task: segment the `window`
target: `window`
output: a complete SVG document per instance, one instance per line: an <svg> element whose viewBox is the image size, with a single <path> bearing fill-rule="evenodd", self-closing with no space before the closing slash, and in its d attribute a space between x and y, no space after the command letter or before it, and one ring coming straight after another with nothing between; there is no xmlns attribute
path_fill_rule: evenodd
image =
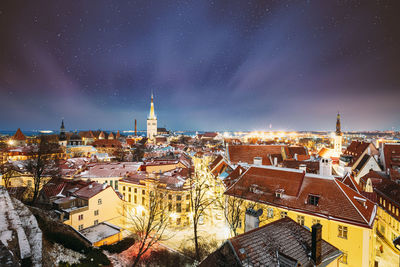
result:
<svg viewBox="0 0 400 267"><path fill-rule="evenodd" d="M274 216L273 208L268 208L267 211L267 218L273 218Z"/></svg>
<svg viewBox="0 0 400 267"><path fill-rule="evenodd" d="M146 204L145 203L145 197L142 197L142 205Z"/></svg>
<svg viewBox="0 0 400 267"><path fill-rule="evenodd" d="M145 190L142 190L142 195L145 195Z"/></svg>
<svg viewBox="0 0 400 267"><path fill-rule="evenodd" d="M124 201L126 196L124 192L123 194L123 200L124 198Z"/></svg>
<svg viewBox="0 0 400 267"><path fill-rule="evenodd" d="M313 195L309 195L308 198L308 204L316 206L318 206L319 198L319 196Z"/></svg>
<svg viewBox="0 0 400 267"><path fill-rule="evenodd" d="M162 200L163 196L163 193L160 193L160 197Z"/></svg>
<svg viewBox="0 0 400 267"><path fill-rule="evenodd" d="M98 216L99 214L99 210L95 210L94 212L94 216Z"/></svg>
<svg viewBox="0 0 400 267"><path fill-rule="evenodd" d="M176 210L179 214L181 211L181 203L177 203L176 206Z"/></svg>
<svg viewBox="0 0 400 267"><path fill-rule="evenodd" d="M113 185L113 181L111 179L110 184L111 188Z"/></svg>
<svg viewBox="0 0 400 267"><path fill-rule="evenodd" d="M179 225L181 224L181 218L177 218L177 220L176 224Z"/></svg>
<svg viewBox="0 0 400 267"><path fill-rule="evenodd" d="M338 228L338 237L340 237L346 239L347 239L348 233L348 228L345 226L343 226L339 225Z"/></svg>
<svg viewBox="0 0 400 267"><path fill-rule="evenodd" d="M382 198L381 197L379 198L380 204L382 204Z"/></svg>
<svg viewBox="0 0 400 267"><path fill-rule="evenodd" d="M303 226L304 226L305 219L304 216L298 215L297 218L298 225L299 224Z"/></svg>
<svg viewBox="0 0 400 267"><path fill-rule="evenodd" d="M168 206L168 211L171 212L172 210L172 203L169 203Z"/></svg>
<svg viewBox="0 0 400 267"><path fill-rule="evenodd" d="M287 217L287 212L282 211L281 213L280 211L280 218L284 218Z"/></svg>
<svg viewBox="0 0 400 267"><path fill-rule="evenodd" d="M94 223L94 225L97 225L98 224L98 220L95 220Z"/></svg>
<svg viewBox="0 0 400 267"><path fill-rule="evenodd" d="M383 202L383 206L386 207L386 202L384 198Z"/></svg>
<svg viewBox="0 0 400 267"><path fill-rule="evenodd" d="M115 183L115 189L119 190L118 189L118 181L115 181L114 185Z"/></svg>
<svg viewBox="0 0 400 267"><path fill-rule="evenodd" d="M137 193L137 188L134 188L134 193Z"/></svg>
<svg viewBox="0 0 400 267"><path fill-rule="evenodd" d="M78 220L83 220L83 214L82 214L78 216Z"/></svg>
<svg viewBox="0 0 400 267"><path fill-rule="evenodd" d="M137 204L137 197L138 196L134 195L134 203Z"/></svg>
<svg viewBox="0 0 400 267"><path fill-rule="evenodd" d="M102 203L102 199L98 199L98 205L101 205Z"/></svg>
<svg viewBox="0 0 400 267"><path fill-rule="evenodd" d="M186 205L186 212L190 212L190 205L188 202Z"/></svg>
<svg viewBox="0 0 400 267"><path fill-rule="evenodd" d="M348 253L347 252L343 252L342 257L338 260L342 263L347 264L348 260Z"/></svg>
<svg viewBox="0 0 400 267"><path fill-rule="evenodd" d="M186 200L189 200L190 199L190 195L188 195L190 194L186 195Z"/></svg>
<svg viewBox="0 0 400 267"><path fill-rule="evenodd" d="M169 201L170 200L172 200L172 195L170 193L168 196Z"/></svg>
<svg viewBox="0 0 400 267"><path fill-rule="evenodd" d="M318 219L312 219L312 225L319 223L320 223L320 220Z"/></svg>
<svg viewBox="0 0 400 267"><path fill-rule="evenodd" d="M129 186L128 191L131 192L131 187L130 188Z"/></svg>
<svg viewBox="0 0 400 267"><path fill-rule="evenodd" d="M123 191L127 190L126 189L124 185L123 187Z"/></svg>
<svg viewBox="0 0 400 267"><path fill-rule="evenodd" d="M129 194L128 197L128 202L131 202L131 194Z"/></svg>
<svg viewBox="0 0 400 267"><path fill-rule="evenodd" d="M182 198L181 195L177 195L176 198L177 201L181 201Z"/></svg>
<svg viewBox="0 0 400 267"><path fill-rule="evenodd" d="M83 229L83 225L82 224L78 226L79 231Z"/></svg>

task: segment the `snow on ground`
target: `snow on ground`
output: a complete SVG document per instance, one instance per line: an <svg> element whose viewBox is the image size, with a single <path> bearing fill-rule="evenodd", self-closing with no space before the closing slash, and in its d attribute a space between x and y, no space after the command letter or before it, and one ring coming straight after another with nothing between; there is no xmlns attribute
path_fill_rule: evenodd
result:
<svg viewBox="0 0 400 267"><path fill-rule="evenodd" d="M27 236L28 240L32 253L32 258L31 258L33 266L42 266L42 233L39 227L36 219L27 207L22 203L19 200L13 199L12 200L15 208L20 218L23 227Z"/></svg>
<svg viewBox="0 0 400 267"><path fill-rule="evenodd" d="M5 215L8 220L8 229L16 231L20 250L20 255L21 259L27 258L31 256L31 248L24 230L20 219L14 208L13 204L9 195L7 191L1 186L0 191L1 198L0 199L0 207L4 208Z"/></svg>
<svg viewBox="0 0 400 267"><path fill-rule="evenodd" d="M5 192L2 191L4 190L0 188L0 236L0 240L7 248L8 243L12 238L12 232L11 227L7 219L8 219L8 208L7 201L5 196Z"/></svg>
<svg viewBox="0 0 400 267"><path fill-rule="evenodd" d="M70 264L79 263L80 259L86 257L82 254L74 251L70 249L68 249L56 243L54 243L48 250L47 252L49 256L49 261L54 262L52 263L56 266L61 262L66 262Z"/></svg>

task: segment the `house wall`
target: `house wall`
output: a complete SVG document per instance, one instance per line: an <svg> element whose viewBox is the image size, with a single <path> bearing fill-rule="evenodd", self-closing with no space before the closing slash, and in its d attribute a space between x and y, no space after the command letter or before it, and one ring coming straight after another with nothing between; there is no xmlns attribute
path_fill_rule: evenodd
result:
<svg viewBox="0 0 400 267"><path fill-rule="evenodd" d="M69 220L65 221L64 223L68 224L78 231L85 228L95 225L95 221L97 220L97 223L105 222L109 222L115 224L122 215L122 201L110 186L96 195L89 199L87 209L74 213L70 213ZM83 219L79 220L79 215L83 215ZM98 215L94 215L96 210L98 210ZM101 199L101 204L99 204L99 199Z"/></svg>
<svg viewBox="0 0 400 267"><path fill-rule="evenodd" d="M260 226L273 222L281 218L281 212L287 212L287 216L299 223L301 222L300 218L304 217L304 226L310 230L313 224L319 222L322 226L322 238L342 251L346 255L339 258L339 266L373 266L375 258L375 248L374 229L362 227L329 219L311 215L307 213L289 210L284 208L280 208L264 204L248 201L243 204L243 209L251 204L256 205L254 209L263 208L263 214L260 218ZM339 226L347 227L347 238L341 237L339 235ZM241 226L238 230L239 234L244 233L244 217L243 215ZM273 210L273 217L268 218L268 210L269 208ZM345 262L347 254L347 263Z"/></svg>

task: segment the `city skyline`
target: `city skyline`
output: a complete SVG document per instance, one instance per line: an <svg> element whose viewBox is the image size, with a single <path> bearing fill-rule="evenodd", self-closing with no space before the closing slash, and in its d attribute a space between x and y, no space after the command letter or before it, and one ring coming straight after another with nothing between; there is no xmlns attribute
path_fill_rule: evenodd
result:
<svg viewBox="0 0 400 267"><path fill-rule="evenodd" d="M400 66L398 18L396 14L396 3L322 3L315 1L274 1L264 2L253 1L231 5L227 2L181 2L169 1L144 3L119 1L111 3L100 1L94 6L86 2L75 4L60 1L27 3L21 8L18 2L5 1L0 4L0 32L5 40L0 45L0 97L3 101L0 106L0 130L31 129L58 129L62 118L66 121L67 129L132 129L136 117L139 129L146 129L145 123L150 106L150 94L153 89L159 126L174 130L235 131L250 130L277 130L334 130L335 116L340 110L343 131L362 130L399 130L400 122L398 100L400 96L398 70Z"/></svg>

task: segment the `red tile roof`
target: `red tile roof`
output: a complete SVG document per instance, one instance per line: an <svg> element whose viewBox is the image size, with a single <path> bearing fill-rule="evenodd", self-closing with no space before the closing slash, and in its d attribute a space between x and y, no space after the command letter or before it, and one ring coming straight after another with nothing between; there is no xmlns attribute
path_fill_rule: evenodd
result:
<svg viewBox="0 0 400 267"><path fill-rule="evenodd" d="M102 184L95 182L91 182L90 184L80 189L73 193L74 196L84 199L89 199L96 195L102 191L106 189L111 186L106 184Z"/></svg>
<svg viewBox="0 0 400 267"><path fill-rule="evenodd" d="M387 169L392 169L395 167L396 167L400 166L400 144L385 144L383 150L384 154L384 158L386 170L384 171L387 171Z"/></svg>
<svg viewBox="0 0 400 267"><path fill-rule="evenodd" d="M349 161L349 166L351 166L355 163L356 163L359 158L363 154L365 150L367 150L369 146L372 146L374 151L371 151L371 154L375 154L378 152L373 144L368 142L352 141L352 142L347 148L343 154L343 155L352 156L352 158L350 162Z"/></svg>
<svg viewBox="0 0 400 267"><path fill-rule="evenodd" d="M362 191L360 187L357 182L356 182L351 174L347 174L347 176L342 179L341 182L343 183L355 191L359 193Z"/></svg>
<svg viewBox="0 0 400 267"><path fill-rule="evenodd" d="M99 147L114 148L119 148L123 146L119 140L111 139L101 139L99 140L94 141L92 145L95 147Z"/></svg>
<svg viewBox="0 0 400 267"><path fill-rule="evenodd" d="M26 140L26 138L24 134L22 132L20 128L18 128L16 132L12 138L14 140L22 141Z"/></svg>
<svg viewBox="0 0 400 267"><path fill-rule="evenodd" d="M250 164L254 164L254 157L261 157L263 165L272 165L270 158L273 155L282 158L282 148L286 146L283 145L233 145L228 147L228 156L230 161L235 164L241 162Z"/></svg>
<svg viewBox="0 0 400 267"><path fill-rule="evenodd" d="M310 174L305 174L301 171L288 169L269 167L253 167L248 169L235 184L228 189L225 194L280 207L284 207L290 210L296 210L322 217L343 221L366 227L371 227L371 220L375 218L375 204L368 200L336 179ZM319 196L319 201L317 206L308 204L308 199L309 195L314 195ZM278 189L283 191L283 198L278 198L275 194ZM365 207L358 202L364 200Z"/></svg>

